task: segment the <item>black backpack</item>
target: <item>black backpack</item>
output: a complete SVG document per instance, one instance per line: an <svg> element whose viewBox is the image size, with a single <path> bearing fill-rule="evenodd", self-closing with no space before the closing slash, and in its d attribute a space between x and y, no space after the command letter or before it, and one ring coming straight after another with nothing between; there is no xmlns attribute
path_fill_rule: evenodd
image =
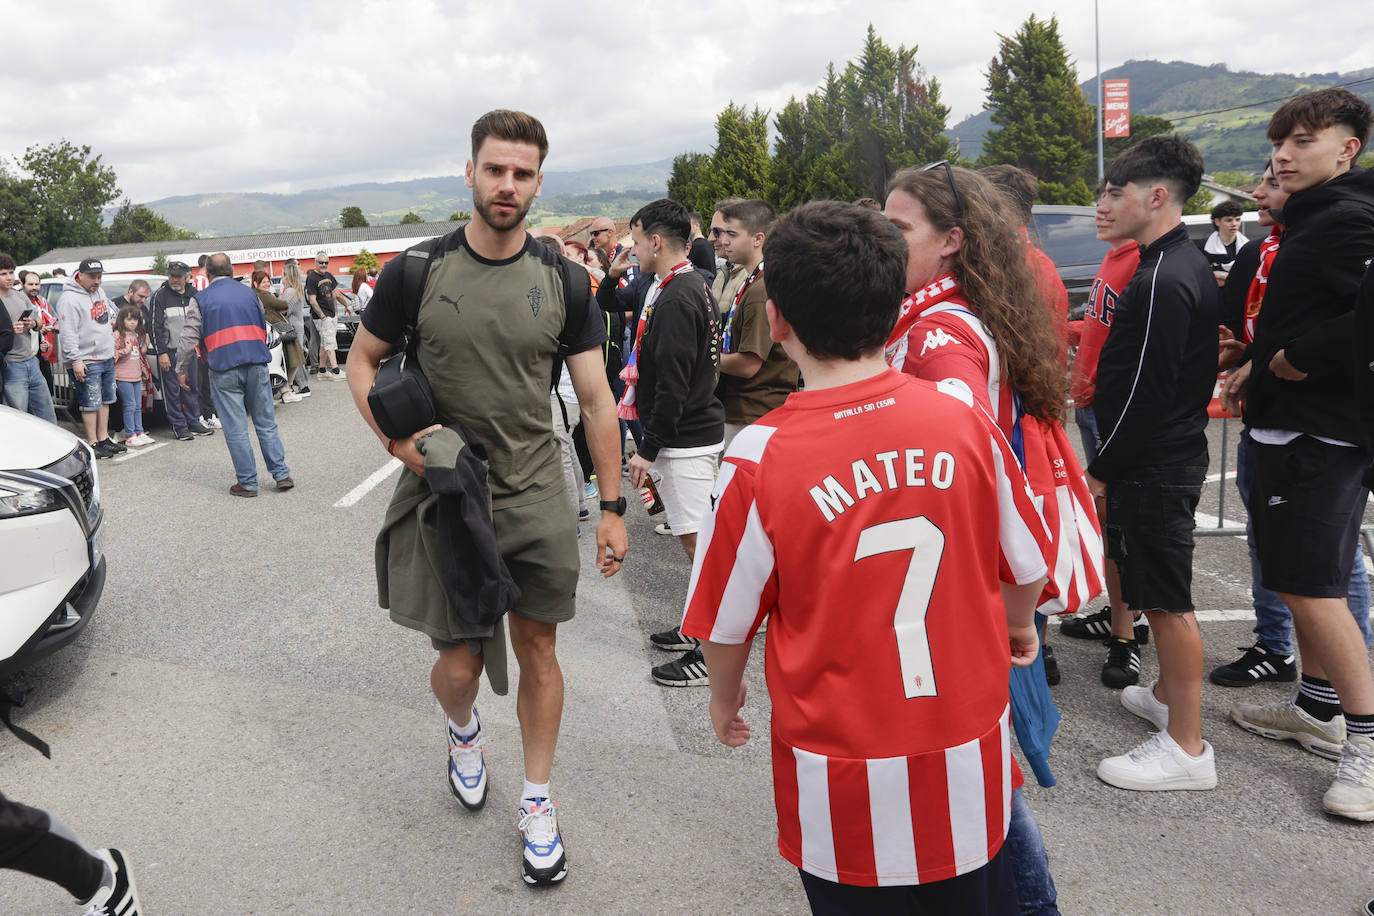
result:
<svg viewBox="0 0 1374 916"><path fill-rule="evenodd" d="M424 287L435 252L447 248L454 234L463 231L461 227L447 234L422 241L402 252L401 300L405 310L405 330L395 353L382 362L367 399L374 418L384 435L392 439L406 438L434 423L436 415L432 391L415 355L418 344L417 323ZM590 278L585 276L575 283L571 261L546 246L536 245L537 253L543 262L556 268L563 286L567 303L565 326L578 322L585 323L590 301ZM561 343L553 365L549 390L553 391L558 382L567 353Z"/></svg>

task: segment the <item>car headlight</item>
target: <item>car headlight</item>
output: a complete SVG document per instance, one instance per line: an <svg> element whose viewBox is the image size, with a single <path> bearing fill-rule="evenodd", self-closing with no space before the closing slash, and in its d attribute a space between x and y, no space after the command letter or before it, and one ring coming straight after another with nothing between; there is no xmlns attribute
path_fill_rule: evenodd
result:
<svg viewBox="0 0 1374 916"><path fill-rule="evenodd" d="M66 509L67 504L60 490L35 483L31 484L8 477L0 481L0 518L13 518Z"/></svg>

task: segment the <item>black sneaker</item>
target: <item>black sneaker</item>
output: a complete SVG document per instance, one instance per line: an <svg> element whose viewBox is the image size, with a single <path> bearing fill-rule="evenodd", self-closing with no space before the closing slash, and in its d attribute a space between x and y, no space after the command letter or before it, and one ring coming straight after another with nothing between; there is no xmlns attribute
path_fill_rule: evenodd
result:
<svg viewBox="0 0 1374 916"><path fill-rule="evenodd" d="M114 442L111 438L107 437L99 443L104 446L111 454L121 454L128 451L127 447L122 444Z"/></svg>
<svg viewBox="0 0 1374 916"><path fill-rule="evenodd" d="M1108 687L1118 689L1137 684L1139 679L1140 659L1139 645L1134 641L1112 636L1103 643L1108 649L1108 657L1101 670L1101 682Z"/></svg>
<svg viewBox="0 0 1374 916"><path fill-rule="evenodd" d="M139 916L141 909L130 865L121 851L115 848L97 850L96 856L102 860L113 877L113 886L101 886L90 900L85 902L85 914L96 916Z"/></svg>
<svg viewBox="0 0 1374 916"><path fill-rule="evenodd" d="M1297 668L1294 655L1283 656L1269 651L1258 641L1253 647L1239 647L1244 653L1239 659L1227 665L1219 666L1211 671L1209 677L1212 682L1221 686L1244 687L1267 681L1291 682L1297 679Z"/></svg>
<svg viewBox="0 0 1374 916"><path fill-rule="evenodd" d="M187 430L182 430L178 431L174 430L173 439L180 441L191 441L196 438Z"/></svg>
<svg viewBox="0 0 1374 916"><path fill-rule="evenodd" d="M104 441L100 441L95 443L88 443L94 454L97 459L107 459L112 457L117 453L107 448Z"/></svg>
<svg viewBox="0 0 1374 916"><path fill-rule="evenodd" d="M672 629L652 634L649 638L650 643L655 647L667 651L682 651L694 649L699 646L699 640L684 636L678 626Z"/></svg>
<svg viewBox="0 0 1374 916"><path fill-rule="evenodd" d="M1061 681L1061 673L1054 652L1053 647L1048 645L1042 645L1042 652L1044 668L1047 684L1050 686L1057 686Z"/></svg>
<svg viewBox="0 0 1374 916"><path fill-rule="evenodd" d="M1060 632L1065 636L1082 639L1104 639L1111 636L1111 617L1110 606L1105 606L1097 612L1085 615L1079 615L1065 619L1060 627ZM1134 634L1138 645L1147 645L1149 641L1149 626L1141 616L1134 625Z"/></svg>
<svg viewBox="0 0 1374 916"><path fill-rule="evenodd" d="M679 659L651 668L652 678L661 685L674 687L703 686L710 684L701 649L697 647L687 652Z"/></svg>
<svg viewBox="0 0 1374 916"><path fill-rule="evenodd" d="M192 424L188 426L188 430L193 436L200 437L205 437L214 435L214 431L200 424Z"/></svg>

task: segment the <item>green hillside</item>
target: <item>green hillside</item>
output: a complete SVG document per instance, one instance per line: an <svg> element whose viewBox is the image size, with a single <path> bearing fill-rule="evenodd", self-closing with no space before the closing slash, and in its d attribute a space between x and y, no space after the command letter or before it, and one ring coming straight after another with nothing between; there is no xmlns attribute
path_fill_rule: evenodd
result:
<svg viewBox="0 0 1374 916"><path fill-rule="evenodd" d="M1130 78L1132 113L1167 117L1203 151L1209 172L1232 170L1253 172L1267 155L1269 145L1264 133L1269 119L1282 100L1294 94L1365 79L1371 82L1348 87L1374 105L1374 68L1351 72L1299 75L1232 72L1222 63L1205 66L1178 61L1132 61L1103 72L1103 79ZM950 128L946 133L959 141L961 154L973 159L980 155L983 135L994 126L986 110ZM1096 103L1097 87L1095 77L1080 84L1091 105Z"/></svg>

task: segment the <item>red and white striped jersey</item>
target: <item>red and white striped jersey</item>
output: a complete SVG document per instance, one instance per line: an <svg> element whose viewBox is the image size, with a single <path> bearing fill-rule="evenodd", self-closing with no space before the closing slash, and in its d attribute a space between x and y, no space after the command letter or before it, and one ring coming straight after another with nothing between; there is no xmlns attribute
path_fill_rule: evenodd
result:
<svg viewBox="0 0 1374 916"><path fill-rule="evenodd" d="M935 381L954 379L964 383L995 420L1004 435L1010 438L1014 419L1013 392L1010 384L1003 381L996 344L980 320L961 299L951 297L927 307L917 318L906 339L906 347L901 363L893 366L917 378Z"/></svg>
<svg viewBox="0 0 1374 916"><path fill-rule="evenodd" d="M765 665L773 712L773 755L780 853L792 863L827 880L863 885L929 883L977 869L995 856L1005 836L1012 788L1022 780L1011 757L1007 728L1009 657L1005 612L998 582L1025 584L1045 574L1047 534L1013 453L994 424L961 386L920 381L892 371L840 388L801 391L737 436L725 457L698 542L683 624L684 633L720 643L743 643L770 616Z"/></svg>

